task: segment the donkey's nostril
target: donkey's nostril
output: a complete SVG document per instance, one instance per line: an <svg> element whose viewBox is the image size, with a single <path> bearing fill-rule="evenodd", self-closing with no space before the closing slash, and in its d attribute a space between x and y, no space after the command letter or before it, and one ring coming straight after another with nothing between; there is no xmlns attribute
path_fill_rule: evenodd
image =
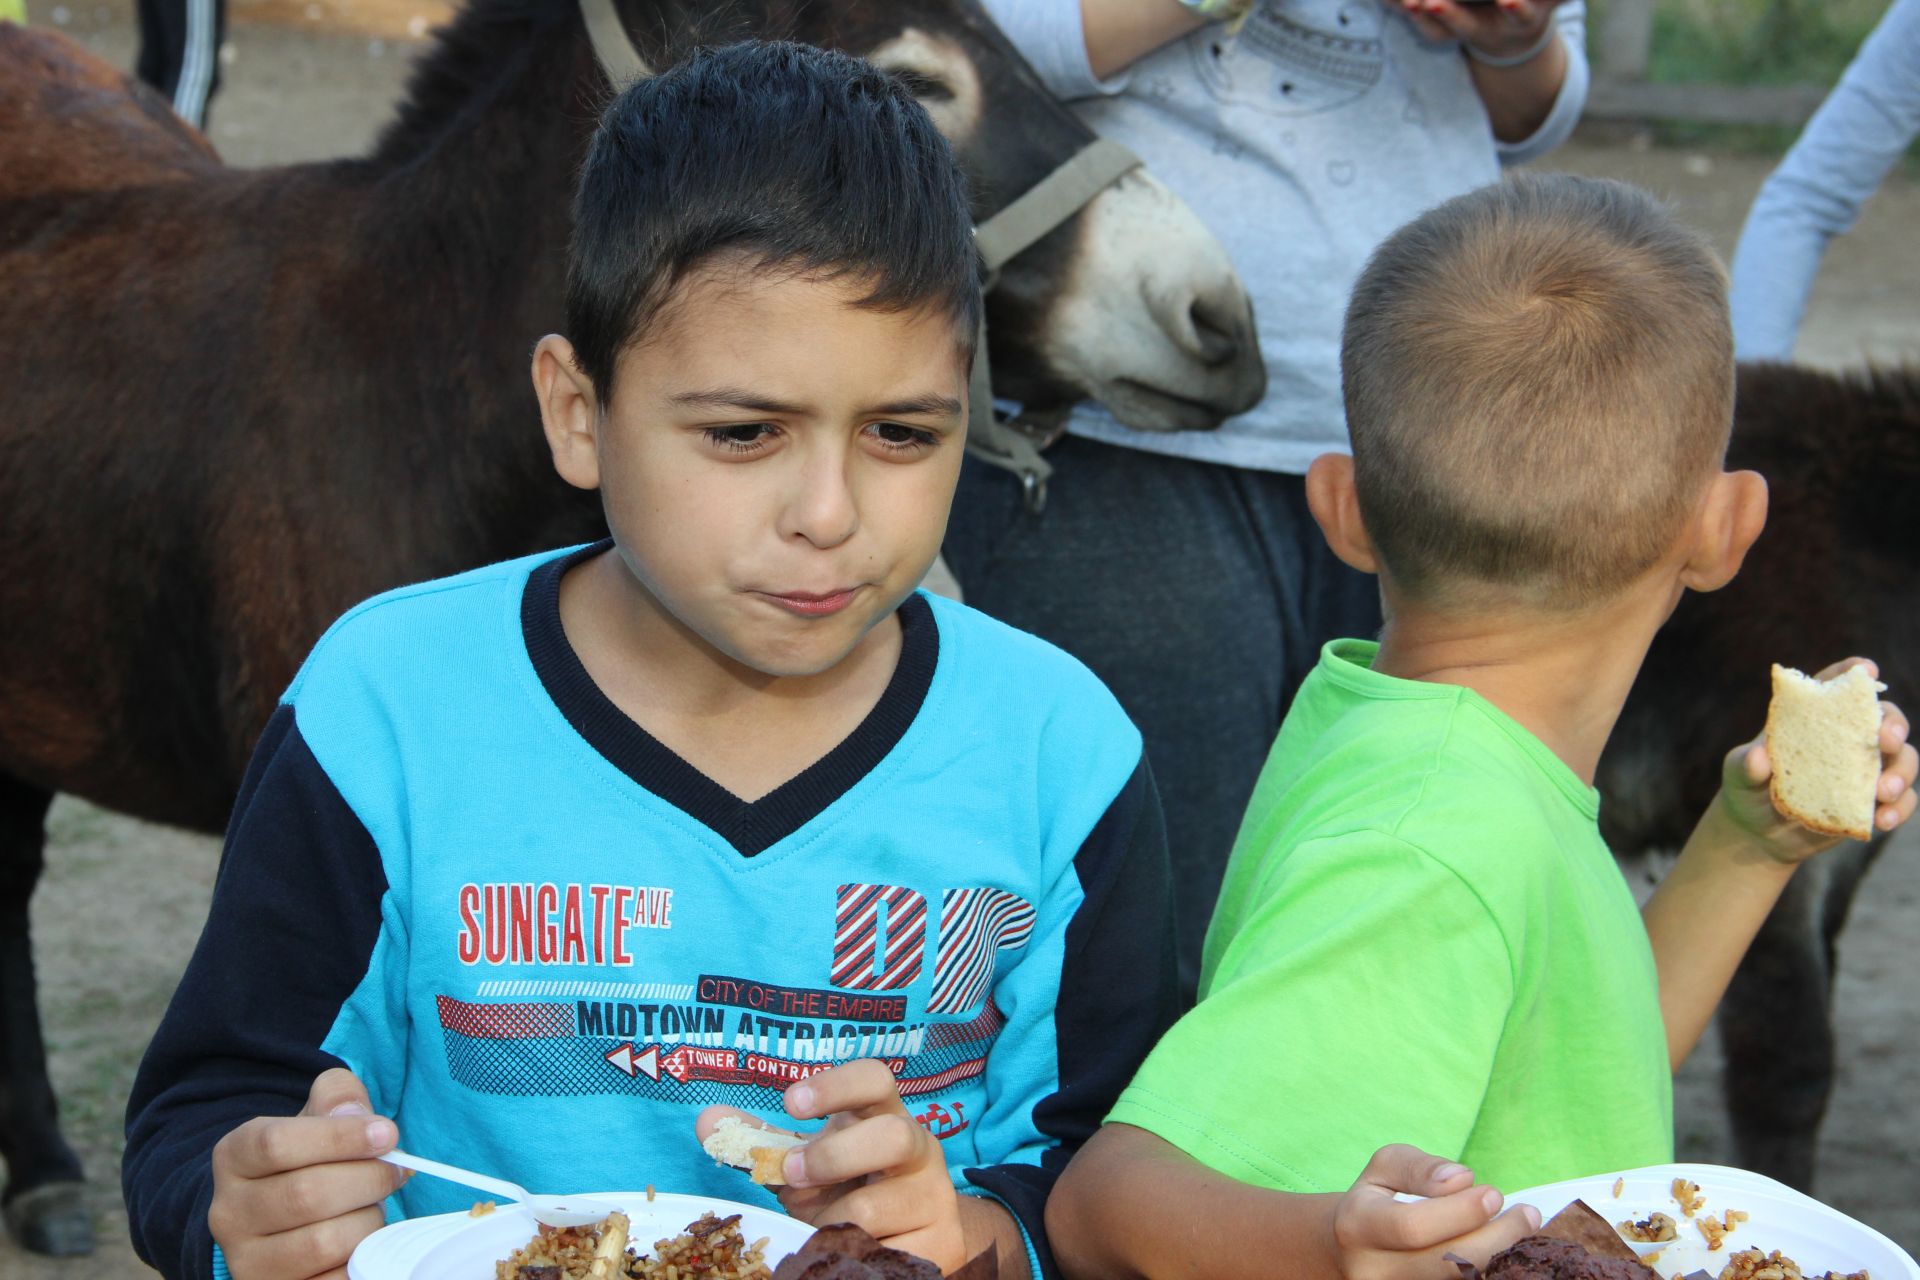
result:
<svg viewBox="0 0 1920 1280"><path fill-rule="evenodd" d="M1237 327L1236 317L1211 307L1207 298L1195 300L1189 311L1189 322L1194 340L1194 354L1206 365L1219 365L1232 360L1238 352L1239 341L1234 332Z"/></svg>

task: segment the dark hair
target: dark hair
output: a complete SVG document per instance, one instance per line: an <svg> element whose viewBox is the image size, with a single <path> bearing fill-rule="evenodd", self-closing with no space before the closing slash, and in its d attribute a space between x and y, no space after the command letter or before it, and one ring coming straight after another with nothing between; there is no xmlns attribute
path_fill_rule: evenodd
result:
<svg viewBox="0 0 1920 1280"><path fill-rule="evenodd" d="M604 403L612 398L616 359L641 337L688 273L721 252L741 252L762 265L872 282L860 305L888 311L942 306L952 315L962 347L972 352L981 303L967 186L946 140L906 89L870 64L848 55L787 42L746 42L697 51L672 69L632 85L606 109L588 152L575 201L566 298L568 337Z"/></svg>
<svg viewBox="0 0 1920 1280"><path fill-rule="evenodd" d="M1473 601L1488 588L1539 606L1573 609L1609 596L1653 565L1677 538L1710 474L1723 460L1731 426L1734 370L1724 271L1708 245L1645 192L1617 182L1558 175L1521 175L1448 201L1400 229L1378 249L1354 288L1342 341L1343 386L1362 519L1382 565L1398 587L1419 598Z"/></svg>

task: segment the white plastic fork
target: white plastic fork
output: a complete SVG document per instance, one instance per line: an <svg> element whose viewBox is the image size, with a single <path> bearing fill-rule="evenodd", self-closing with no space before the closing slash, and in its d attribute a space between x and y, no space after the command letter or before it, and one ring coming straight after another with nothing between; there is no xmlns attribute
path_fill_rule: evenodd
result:
<svg viewBox="0 0 1920 1280"><path fill-rule="evenodd" d="M494 1194L507 1200L525 1205L537 1222L557 1228L585 1226L601 1221L606 1215L604 1211L591 1211L568 1208L561 1197L534 1194L514 1183L415 1155L395 1148L379 1158L389 1163Z"/></svg>

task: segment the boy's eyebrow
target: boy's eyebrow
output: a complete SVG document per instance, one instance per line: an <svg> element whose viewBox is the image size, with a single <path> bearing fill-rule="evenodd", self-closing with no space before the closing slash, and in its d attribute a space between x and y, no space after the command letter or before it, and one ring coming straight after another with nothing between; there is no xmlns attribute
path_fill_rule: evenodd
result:
<svg viewBox="0 0 1920 1280"><path fill-rule="evenodd" d="M803 407L773 400L738 388L721 387L677 393L670 398L676 404L701 405L745 409L755 412L792 416L803 415L806 411ZM957 398L929 393L866 408L862 413L872 416L927 416L957 418L963 413L963 405Z"/></svg>

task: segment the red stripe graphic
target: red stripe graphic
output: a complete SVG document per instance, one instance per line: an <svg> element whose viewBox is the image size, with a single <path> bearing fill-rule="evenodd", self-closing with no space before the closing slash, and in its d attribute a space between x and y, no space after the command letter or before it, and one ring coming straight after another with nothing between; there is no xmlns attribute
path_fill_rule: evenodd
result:
<svg viewBox="0 0 1920 1280"><path fill-rule="evenodd" d="M1036 916L1033 906L1017 894L990 887L947 890L943 897L941 940L937 957L933 993L927 1009L931 1013L962 1013L972 1008L988 993L994 973L997 952L1024 947L1030 940Z"/></svg>
<svg viewBox="0 0 1920 1280"><path fill-rule="evenodd" d="M490 1039L516 1039L545 1038L571 1035L574 1030L574 1013L570 1006L563 1004L520 1003L500 1004L470 1004L442 995L436 997L439 1020L442 1027L468 1037Z"/></svg>
<svg viewBox="0 0 1920 1280"><path fill-rule="evenodd" d="M922 894L906 887L854 884L838 886L835 943L829 979L834 987L853 990L899 990L917 981L922 971L928 902Z"/></svg>

